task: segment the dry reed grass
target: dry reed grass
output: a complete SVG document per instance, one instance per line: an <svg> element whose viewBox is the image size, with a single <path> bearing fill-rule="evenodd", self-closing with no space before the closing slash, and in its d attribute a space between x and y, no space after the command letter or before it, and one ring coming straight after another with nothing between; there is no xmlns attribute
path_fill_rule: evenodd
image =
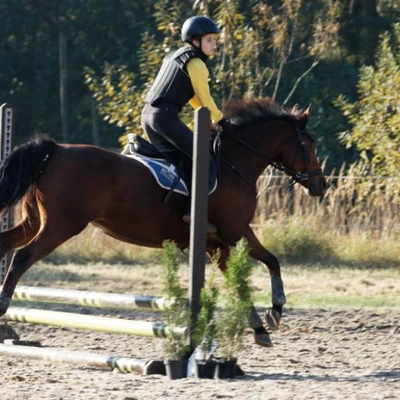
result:
<svg viewBox="0 0 400 400"><path fill-rule="evenodd" d="M308 225L315 224L325 231L341 235L358 234L367 235L374 238L396 238L400 233L400 177L389 178L373 176L363 177L357 176L356 166L354 165L348 168L342 167L337 175L334 170L327 178L329 187L324 197L320 199L310 198L299 184L286 189L290 183L288 177L282 174L274 175L269 186L260 198L257 214L254 220L256 224L263 224L269 220L287 221L292 218L303 221Z"/></svg>
<svg viewBox="0 0 400 400"><path fill-rule="evenodd" d="M260 198L254 225L263 239L264 244L278 256L289 262L333 262L362 267L387 266L400 266L400 243L398 239L400 232L400 177L393 178L357 175L359 166L353 165L347 168L343 166L337 175L334 170L327 178L329 187L323 198L317 199L309 197L304 189L299 185L289 186L290 182L289 178L282 174L272 176L270 184Z"/></svg>

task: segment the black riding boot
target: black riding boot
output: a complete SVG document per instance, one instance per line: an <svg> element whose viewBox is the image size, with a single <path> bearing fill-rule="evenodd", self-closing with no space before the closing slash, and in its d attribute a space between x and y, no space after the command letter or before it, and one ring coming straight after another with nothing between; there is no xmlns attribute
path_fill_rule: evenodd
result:
<svg viewBox="0 0 400 400"><path fill-rule="evenodd" d="M189 224L191 223L191 196L189 195L187 200L185 212L182 218L185 223ZM217 231L216 227L212 224L209 222L207 222L207 233L216 233Z"/></svg>
<svg viewBox="0 0 400 400"><path fill-rule="evenodd" d="M191 197L189 194L186 205L185 212L182 219L183 219L183 221L189 224L190 224L191 220Z"/></svg>

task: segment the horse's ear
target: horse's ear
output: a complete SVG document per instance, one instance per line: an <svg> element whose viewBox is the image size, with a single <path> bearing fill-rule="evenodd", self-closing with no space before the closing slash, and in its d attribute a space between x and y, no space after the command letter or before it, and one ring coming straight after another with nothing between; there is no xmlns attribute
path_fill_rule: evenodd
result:
<svg viewBox="0 0 400 400"><path fill-rule="evenodd" d="M293 105L291 111L291 113L296 114L300 111L300 108L299 103L298 105L297 103Z"/></svg>
<svg viewBox="0 0 400 400"><path fill-rule="evenodd" d="M309 119L311 115L311 103L310 103L306 110L305 110L303 114L304 114L308 117L306 118Z"/></svg>
<svg viewBox="0 0 400 400"><path fill-rule="evenodd" d="M305 111L301 114L300 120L303 127L306 125L311 115L311 104L309 104L309 105Z"/></svg>

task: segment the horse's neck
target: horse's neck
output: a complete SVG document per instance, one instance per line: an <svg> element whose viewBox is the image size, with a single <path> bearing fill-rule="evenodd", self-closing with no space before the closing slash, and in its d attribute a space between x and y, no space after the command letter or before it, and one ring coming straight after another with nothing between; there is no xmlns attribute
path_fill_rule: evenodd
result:
<svg viewBox="0 0 400 400"><path fill-rule="evenodd" d="M223 148L222 155L231 165L235 169L244 175L255 184L260 176L271 162L275 162L278 152L276 143L272 140L270 144L266 145L262 145L261 143L256 143L249 139L250 135L247 135L247 141L246 139L246 135L241 135L237 138L241 141L230 140ZM243 141L245 144L239 142Z"/></svg>

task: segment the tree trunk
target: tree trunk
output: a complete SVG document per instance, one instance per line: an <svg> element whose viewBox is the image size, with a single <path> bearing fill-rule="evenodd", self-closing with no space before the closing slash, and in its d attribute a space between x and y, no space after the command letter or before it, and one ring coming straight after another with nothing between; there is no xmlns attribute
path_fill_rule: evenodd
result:
<svg viewBox="0 0 400 400"><path fill-rule="evenodd" d="M91 104L92 124L92 140L93 144L98 145L100 145L99 128L99 118L96 106L96 102L94 98L92 96L91 100Z"/></svg>
<svg viewBox="0 0 400 400"><path fill-rule="evenodd" d="M67 76L68 72L67 67L67 44L65 32L59 31L59 57L60 79L60 84L59 88L60 94L60 107L61 117L62 139L64 143L68 142L69 135L68 116L68 110L67 87Z"/></svg>
<svg viewBox="0 0 400 400"><path fill-rule="evenodd" d="M379 35L381 31L380 20L377 11L377 0L348 0L342 31L343 36L350 54L356 54L358 58L356 67L365 64L371 64L374 62L375 54L375 50L378 43Z"/></svg>

